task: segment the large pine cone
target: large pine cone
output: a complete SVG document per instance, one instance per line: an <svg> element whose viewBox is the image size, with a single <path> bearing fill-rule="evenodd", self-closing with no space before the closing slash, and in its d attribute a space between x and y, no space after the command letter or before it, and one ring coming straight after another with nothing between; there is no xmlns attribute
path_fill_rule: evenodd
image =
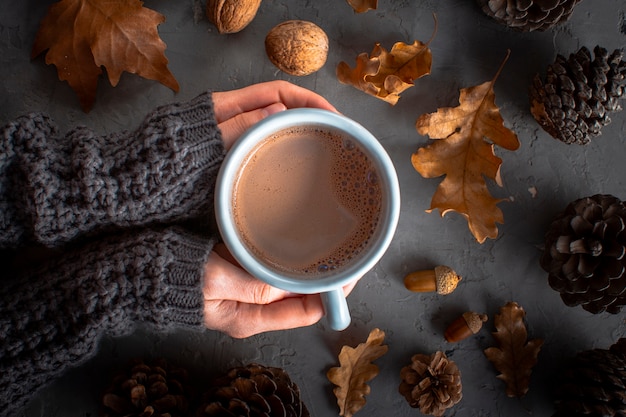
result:
<svg viewBox="0 0 626 417"><path fill-rule="evenodd" d="M626 339L622 338L609 349L596 349L580 352L571 362L561 375L561 381L556 392L556 402L557 410L553 417L614 417L626 415Z"/></svg>
<svg viewBox="0 0 626 417"><path fill-rule="evenodd" d="M158 359L148 364L144 363L142 359L133 359L129 365L128 369L121 371L114 377L111 385L105 392L102 399L103 411L103 416L108 417L126 416L151 417L165 416L169 417L182 416L186 415L189 407L190 395L186 387L188 376L187 370L170 365L163 359Z"/></svg>
<svg viewBox="0 0 626 417"><path fill-rule="evenodd" d="M567 59L559 54L554 63L548 67L544 83L537 73L530 88L531 112L542 128L555 138L567 143L588 144L592 138L601 134L601 128L611 122L609 113L623 109L619 102L626 88L626 62L622 60L623 51L615 50L610 56L606 49L596 46L593 51L595 56L592 60L590 51L584 47Z"/></svg>
<svg viewBox="0 0 626 417"><path fill-rule="evenodd" d="M626 237L624 230L626 222L626 207L622 201L611 195L597 195L576 200L568 205L565 210L556 217L551 224L545 238L545 248L540 261L542 266L549 274L548 280L551 287L559 292L564 303L569 306L581 305L586 310L595 314L604 311L615 314L626 304L626 259L625 255Z"/></svg>
<svg viewBox="0 0 626 417"><path fill-rule="evenodd" d="M211 389L205 394L202 406L198 409L197 417L219 416L224 417L309 417L309 413L305 405L301 400L299 389L283 369L272 367L267 367L256 364L250 364L244 367L237 367L230 370L223 376L215 380Z"/></svg>
<svg viewBox="0 0 626 417"><path fill-rule="evenodd" d="M462 397L461 373L455 363L447 358L444 352L438 351L431 355L417 354L411 358L412 364L401 368L401 383L398 390L406 399L411 407L418 408L424 414L429 414L435 416L442 416L446 410L460 401Z"/></svg>
<svg viewBox="0 0 626 417"><path fill-rule="evenodd" d="M535 30L542 31L546 30L569 19L575 6L582 0L477 0L484 13L500 23L520 31L530 32Z"/></svg>

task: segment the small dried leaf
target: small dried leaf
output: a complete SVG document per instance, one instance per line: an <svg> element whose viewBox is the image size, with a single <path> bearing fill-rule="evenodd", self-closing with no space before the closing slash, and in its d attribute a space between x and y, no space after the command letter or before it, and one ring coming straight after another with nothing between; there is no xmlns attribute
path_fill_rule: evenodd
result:
<svg viewBox="0 0 626 417"><path fill-rule="evenodd" d="M347 1L354 10L355 12L360 13L366 12L366 11L370 10L374 10L377 8L377 4L378 0L347 0Z"/></svg>
<svg viewBox="0 0 626 417"><path fill-rule="evenodd" d="M167 67L168 61L164 54L167 45L158 36L157 26L165 21L165 17L158 12L145 8L140 0L111 0L104 2L96 0L62 0L50 6L47 14L42 21L33 46L32 53L33 58L47 50L45 63L56 65L59 79L67 82L76 93L84 111L89 111L95 99L98 79L102 72L101 67L105 66L111 85L116 86L123 71L135 73L145 78L158 81L175 91L179 90L179 85Z"/></svg>
<svg viewBox="0 0 626 417"><path fill-rule="evenodd" d="M370 333L366 342L359 344L355 349L344 345L339 355L340 366L331 368L327 373L328 380L337 386L332 390L337 398L337 403L340 409L340 416L351 417L366 404L365 396L369 394L371 388L366 384L378 374L380 368L372 362L386 353L388 349L388 345L382 345L385 333L376 327Z"/></svg>
<svg viewBox="0 0 626 417"><path fill-rule="evenodd" d="M406 44L402 42L395 43L389 53L379 43L375 44L370 56L363 52L357 56L355 69L352 69L346 62L340 62L336 71L339 81L352 86L366 93L395 105L399 99L402 92L414 85L413 81L425 75L430 74L432 62L432 54L427 44L415 40L413 44Z"/></svg>
<svg viewBox="0 0 626 417"><path fill-rule="evenodd" d="M524 322L525 312L521 306L514 302L510 302L501 308L500 313L495 316L494 323L497 331L493 333L499 347L486 348L484 352L488 359L500 373L497 377L506 383L506 392L509 397L522 397L528 392L532 367L537 363L537 357L543 344L543 339L534 339L527 342L527 330Z"/></svg>
<svg viewBox="0 0 626 417"><path fill-rule="evenodd" d="M500 167L502 160L494 154L494 146L498 145L508 150L516 150L520 145L516 134L505 127L503 119L495 102L494 84L502 68L502 66L493 80L480 85L461 90L458 108L440 108L437 112L423 115L415 122L418 133L438 140L414 153L411 159L414 167L424 178L434 178L445 175L445 179L441 182L432 199L428 212L438 208L441 216L451 211L455 211L467 218L470 230L479 243L483 243L487 238L496 238L498 233L496 223L504 223L503 212L495 205L503 200L491 197L484 177L492 179L501 187Z"/></svg>

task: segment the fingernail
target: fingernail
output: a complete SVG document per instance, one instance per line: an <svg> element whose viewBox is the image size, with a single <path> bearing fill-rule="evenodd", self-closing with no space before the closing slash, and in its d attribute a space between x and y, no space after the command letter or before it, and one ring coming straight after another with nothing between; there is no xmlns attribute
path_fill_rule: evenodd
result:
<svg viewBox="0 0 626 417"><path fill-rule="evenodd" d="M273 114L281 112L285 110L286 110L286 106L282 103L273 103L263 109L266 116L269 116Z"/></svg>

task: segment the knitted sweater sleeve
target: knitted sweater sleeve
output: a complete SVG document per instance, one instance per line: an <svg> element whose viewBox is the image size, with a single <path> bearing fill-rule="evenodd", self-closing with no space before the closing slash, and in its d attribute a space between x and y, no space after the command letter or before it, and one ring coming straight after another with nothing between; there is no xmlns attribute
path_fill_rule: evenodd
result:
<svg viewBox="0 0 626 417"><path fill-rule="evenodd" d="M64 253L63 258L40 271L0 289L0 416L9 416L25 405L32 395L52 379L95 354L99 337L105 333L120 335L130 332L136 322L150 323L160 331L173 327L202 328L204 320L202 286L204 265L215 240L201 238L178 229L159 231L146 229L140 233L113 236L88 245L77 251Z"/></svg>
<svg viewBox="0 0 626 417"><path fill-rule="evenodd" d="M214 114L211 93L205 93L188 102L163 106L151 113L135 131L98 136L84 127L76 128L62 137L51 120L40 114L33 114L19 118L0 130L0 247L13 247L39 243L52 246L68 241L78 236L118 226L131 226L211 215L214 180L224 155L223 144Z"/></svg>

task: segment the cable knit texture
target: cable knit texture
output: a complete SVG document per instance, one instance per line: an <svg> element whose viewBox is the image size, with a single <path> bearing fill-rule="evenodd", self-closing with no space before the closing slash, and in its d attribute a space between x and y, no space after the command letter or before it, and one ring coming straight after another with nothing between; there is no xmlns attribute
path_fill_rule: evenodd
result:
<svg viewBox="0 0 626 417"><path fill-rule="evenodd" d="M114 335L127 335L137 322L151 323L159 332L175 327L201 328L203 321L203 299L200 284L204 265L213 242L178 231L153 232L148 230L137 234L108 238L78 251L64 254L64 259L4 289L0 298L0 332L3 336L0 351L0 407L8 411L16 410L24 405L29 395L71 366L77 365L95 354L99 338L105 332ZM39 278L45 272L45 281Z"/></svg>
<svg viewBox="0 0 626 417"><path fill-rule="evenodd" d="M225 151L213 112L211 97L208 92L189 102L161 107L152 113L135 132L98 137L85 128L77 128L61 138L51 119L38 113L20 118L3 128L0 146L0 248L20 248L41 243L63 251L53 261L18 277L2 277L0 292L0 416L10 416L24 406L35 392L69 368L85 361L96 353L99 339L105 333L116 335L128 334L138 322L149 323L160 332L176 327L202 329L204 320L202 281L204 266L217 237L183 229L179 224L192 224L186 220L211 216L214 182Z"/></svg>
<svg viewBox="0 0 626 417"><path fill-rule="evenodd" d="M212 188L224 151L209 95L205 94L190 102L162 107L152 113L137 131L100 137L84 127L74 129L63 138L58 137L56 128L45 115L34 114L18 119L4 129L0 163L0 173L7 172L0 180L0 247L9 247L37 242L51 246L66 242L80 235L109 227L135 225L184 219L209 214L212 206Z"/></svg>

